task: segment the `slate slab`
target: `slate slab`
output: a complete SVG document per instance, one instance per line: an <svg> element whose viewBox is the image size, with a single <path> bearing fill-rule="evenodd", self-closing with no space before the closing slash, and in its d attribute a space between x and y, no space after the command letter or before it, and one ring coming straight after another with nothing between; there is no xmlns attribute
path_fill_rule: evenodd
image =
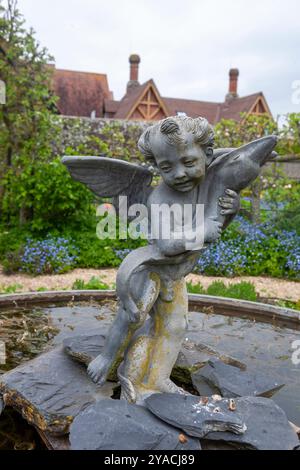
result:
<svg viewBox="0 0 300 470"><path fill-rule="evenodd" d="M289 422L283 410L275 404L273 400L261 397L243 397L232 400L228 399L218 399L216 403L212 398L205 399L197 397L167 394L163 395L156 394L146 399L146 405L154 414L169 423L182 429L189 435L202 435L206 440L221 441L239 445L244 448L260 450L292 450L299 445L299 439ZM213 408L211 404L217 405L223 415L223 410L232 409L232 424L228 421L228 431L222 431L216 420L210 421L207 412ZM246 430L239 434L231 431L235 430L236 422L244 423ZM212 426L219 429L214 431L208 429Z"/></svg>
<svg viewBox="0 0 300 470"><path fill-rule="evenodd" d="M70 429L70 437L71 450L179 450L183 451L194 450L201 450L201 448L199 440L185 435L179 430L172 427L157 418L146 409L140 406L130 404L125 401L115 400L103 400L94 404L87 408L76 417Z"/></svg>
<svg viewBox="0 0 300 470"><path fill-rule="evenodd" d="M238 359L228 355L221 350L217 350L202 342L186 339L183 344L175 365L172 373L172 377L184 383L191 384L191 374L194 373L203 367L212 359L220 359L225 363L239 368L242 370L246 370L246 365Z"/></svg>
<svg viewBox="0 0 300 470"><path fill-rule="evenodd" d="M75 416L88 406L98 400L110 397L113 393L113 384L106 383L102 389L92 382L87 375L85 368L68 357L61 347L44 354L25 364L5 374L0 377L0 392L3 396L4 404L11 406L21 413L26 420L41 430L58 435L68 434L69 427Z"/></svg>
<svg viewBox="0 0 300 470"><path fill-rule="evenodd" d="M191 436L202 438L212 431L228 431L240 434L245 432L246 428L244 423L240 416L236 412L229 409L229 400L188 396L177 394L153 394L145 400L146 405L149 410L158 417L169 424L181 429Z"/></svg>
<svg viewBox="0 0 300 470"><path fill-rule="evenodd" d="M238 360L217 351L202 343L197 344L191 341L185 341L183 345L172 373L172 377L184 383L191 384L191 373L206 365L211 358L220 358L226 363L231 364L245 370L246 366ZM87 366L94 358L101 354L105 339L105 335L91 330L79 335L70 336L63 341L65 352L70 356ZM118 380L113 376L109 376L110 380Z"/></svg>
<svg viewBox="0 0 300 470"><path fill-rule="evenodd" d="M244 418L247 428L246 433L242 436L238 436L227 433L210 433L205 439L217 440L244 444L246 448L260 450L292 450L299 445L299 438L290 424L284 411L270 399L262 397L244 397L236 399L237 409L238 413Z"/></svg>
<svg viewBox="0 0 300 470"><path fill-rule="evenodd" d="M101 334L93 334L93 331L88 333L82 334L77 336L73 336L66 338L63 342L64 351L70 356L82 363L88 366L90 362L100 354L104 345L105 340L105 336Z"/></svg>
<svg viewBox="0 0 300 470"><path fill-rule="evenodd" d="M222 361L214 359L209 361L207 365L192 375L192 381L194 386L201 395L202 378L207 382L209 386L215 387L222 396L226 398L232 398L246 396L252 396L271 397L285 385L284 383L278 383L266 374L243 371L235 367L223 363Z"/></svg>

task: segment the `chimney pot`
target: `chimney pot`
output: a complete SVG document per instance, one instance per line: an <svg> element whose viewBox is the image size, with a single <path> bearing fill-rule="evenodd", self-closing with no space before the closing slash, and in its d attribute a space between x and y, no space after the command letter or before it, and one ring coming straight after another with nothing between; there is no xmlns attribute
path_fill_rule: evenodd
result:
<svg viewBox="0 0 300 470"><path fill-rule="evenodd" d="M141 61L140 56L136 54L132 54L129 58L130 68L130 81L133 82L138 82L139 80L139 65Z"/></svg>
<svg viewBox="0 0 300 470"><path fill-rule="evenodd" d="M227 97L226 95L226 99L229 99L238 97L238 84L239 70L236 68L232 68L234 69L230 69L229 74L229 91Z"/></svg>

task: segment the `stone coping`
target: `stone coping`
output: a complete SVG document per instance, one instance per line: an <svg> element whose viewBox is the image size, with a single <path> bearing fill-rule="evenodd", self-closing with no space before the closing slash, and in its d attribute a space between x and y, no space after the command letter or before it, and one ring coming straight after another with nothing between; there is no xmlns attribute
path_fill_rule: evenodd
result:
<svg viewBox="0 0 300 470"><path fill-rule="evenodd" d="M228 316L252 318L263 322L272 323L278 322L284 326L300 329L300 312L291 309L279 307L267 304L242 300L203 295L189 294L189 308L197 310L204 309L210 309L209 313L214 313ZM86 291L59 291L35 292L15 294L8 294L0 295L0 311L9 308L27 308L33 306L47 304L86 301L109 300L117 300L116 292L109 290L90 290Z"/></svg>

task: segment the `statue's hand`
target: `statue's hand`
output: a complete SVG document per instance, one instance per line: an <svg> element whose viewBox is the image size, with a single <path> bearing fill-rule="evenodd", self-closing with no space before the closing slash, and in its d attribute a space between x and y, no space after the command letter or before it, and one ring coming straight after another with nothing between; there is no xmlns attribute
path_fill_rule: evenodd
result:
<svg viewBox="0 0 300 470"><path fill-rule="evenodd" d="M221 237L223 224L216 219L214 218L206 218L204 222L204 243L211 243L215 241Z"/></svg>
<svg viewBox="0 0 300 470"><path fill-rule="evenodd" d="M219 204L222 209L221 212L222 215L231 215L235 214L239 211L240 207L240 197L235 191L228 189L227 189L224 196L219 199Z"/></svg>

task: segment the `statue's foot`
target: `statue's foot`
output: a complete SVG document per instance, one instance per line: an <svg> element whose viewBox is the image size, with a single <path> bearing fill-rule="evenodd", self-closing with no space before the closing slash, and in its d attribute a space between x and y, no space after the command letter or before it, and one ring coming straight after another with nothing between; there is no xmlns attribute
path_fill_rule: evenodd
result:
<svg viewBox="0 0 300 470"><path fill-rule="evenodd" d="M99 385L103 385L106 382L107 378L112 362L110 359L102 355L100 355L91 362L88 367L87 371L89 376L95 383Z"/></svg>
<svg viewBox="0 0 300 470"><path fill-rule="evenodd" d="M135 392L136 400L135 398L135 403L141 406L145 406L145 400L149 397L154 394L161 393L175 393L183 395L191 395L183 389L177 386L170 380L167 380L157 385L154 389L150 389L143 387L136 387ZM129 399L125 396L123 396L123 399Z"/></svg>

